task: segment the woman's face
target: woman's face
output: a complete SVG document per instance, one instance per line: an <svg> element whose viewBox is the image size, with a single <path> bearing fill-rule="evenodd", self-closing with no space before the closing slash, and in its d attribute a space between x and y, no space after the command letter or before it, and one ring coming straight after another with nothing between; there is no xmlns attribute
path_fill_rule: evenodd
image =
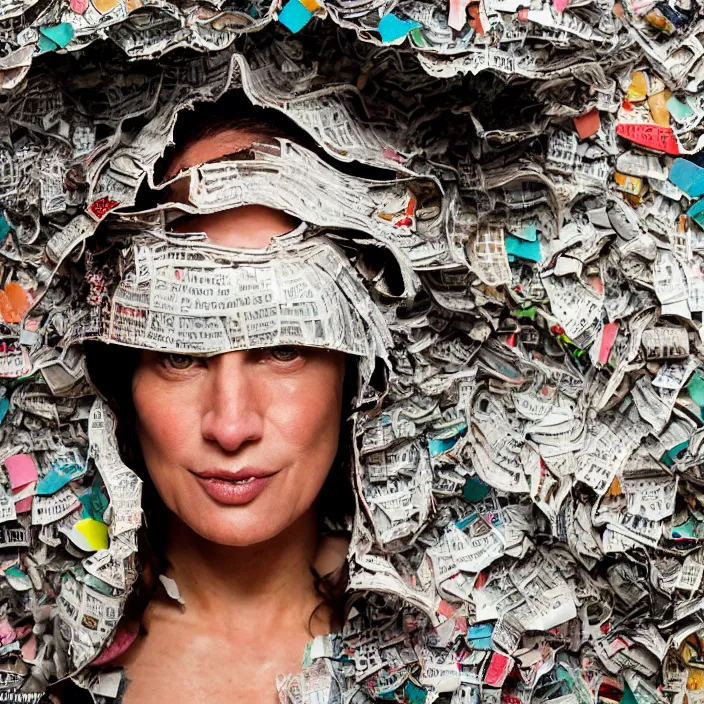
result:
<svg viewBox="0 0 704 704"><path fill-rule="evenodd" d="M207 358L144 351L132 380L132 391L137 417L137 431L147 470L165 505L197 534L216 543L243 547L273 538L310 511L328 475L338 447L345 359L343 353L302 347L285 347L231 352ZM257 205L210 215L190 217L181 227L190 232L202 231L222 246L265 248L272 236L290 231L296 224L285 214ZM248 147L256 136L232 131L193 144L174 162L171 172Z"/></svg>

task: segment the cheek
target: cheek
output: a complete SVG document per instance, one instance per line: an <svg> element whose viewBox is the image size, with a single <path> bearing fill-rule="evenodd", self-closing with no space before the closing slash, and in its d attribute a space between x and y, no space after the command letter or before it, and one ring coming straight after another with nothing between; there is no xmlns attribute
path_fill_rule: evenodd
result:
<svg viewBox="0 0 704 704"><path fill-rule="evenodd" d="M327 473L336 453L339 439L342 396L342 371L330 365L314 366L294 382L271 396L277 401L270 406L268 415L270 421L276 428L283 445L289 449L290 461L299 463L311 473Z"/></svg>
<svg viewBox="0 0 704 704"><path fill-rule="evenodd" d="M188 429L195 427L193 418L188 418L188 409L193 408L183 396L183 389L179 398L174 397L173 389L166 385L153 373L137 371L133 379L132 392L137 419L137 432L144 459L151 475L157 473L161 464L170 464L179 456L188 440Z"/></svg>

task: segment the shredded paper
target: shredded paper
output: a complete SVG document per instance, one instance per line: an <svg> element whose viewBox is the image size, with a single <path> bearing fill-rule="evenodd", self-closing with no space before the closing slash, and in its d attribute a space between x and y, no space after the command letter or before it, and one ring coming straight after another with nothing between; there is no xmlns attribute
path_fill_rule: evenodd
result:
<svg viewBox="0 0 704 704"><path fill-rule="evenodd" d="M140 570L136 537L142 524L141 481L119 456L114 416L86 379L82 342L92 340L202 355L252 347L297 343L344 351L359 360L350 467L357 506L351 523L349 613L341 634L312 641L300 671L277 680L281 704L362 704L375 701L460 704L696 704L704 700L704 6L697 0L204 0L0 0L0 702L38 702L49 683L70 677L103 704L119 701L121 672L92 665L111 644ZM279 111L298 125L318 149L285 138L265 140L233 158L191 167L165 182L158 169L181 112L226 97ZM284 210L302 224L261 251L229 250L171 227L178 215L214 213L250 203ZM168 196L178 188L188 196L173 204Z"/></svg>

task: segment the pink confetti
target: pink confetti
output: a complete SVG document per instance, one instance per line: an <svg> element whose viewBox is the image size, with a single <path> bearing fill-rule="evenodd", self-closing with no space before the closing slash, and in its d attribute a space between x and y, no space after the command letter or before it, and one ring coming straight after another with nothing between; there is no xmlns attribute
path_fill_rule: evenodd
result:
<svg viewBox="0 0 704 704"><path fill-rule="evenodd" d="M616 338L619 326L618 320L617 322L612 322L604 324L601 340L601 345L599 355L599 362L603 365L607 364L610 352Z"/></svg>
<svg viewBox="0 0 704 704"><path fill-rule="evenodd" d="M103 665L109 662L125 652L129 648L136 638L138 634L136 630L132 631L127 630L123 625L119 625L115 637L111 644L96 658L90 663L94 666Z"/></svg>
<svg viewBox="0 0 704 704"><path fill-rule="evenodd" d="M18 454L6 459L4 464L9 476L11 486L13 490L38 480L38 474L36 466L32 457L26 454Z"/></svg>
<svg viewBox="0 0 704 704"><path fill-rule="evenodd" d="M4 617L0 619L0 642L2 645L6 645L16 640L17 636L14 628L10 624L7 618Z"/></svg>
<svg viewBox="0 0 704 704"><path fill-rule="evenodd" d="M15 510L17 514L24 513L31 511L32 506L33 496L29 496L20 500L15 503Z"/></svg>

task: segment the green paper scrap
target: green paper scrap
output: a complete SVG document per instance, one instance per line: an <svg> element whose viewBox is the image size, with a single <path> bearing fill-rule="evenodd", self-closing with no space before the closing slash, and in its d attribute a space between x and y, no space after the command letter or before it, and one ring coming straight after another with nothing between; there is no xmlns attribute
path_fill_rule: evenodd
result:
<svg viewBox="0 0 704 704"><path fill-rule="evenodd" d="M430 48L433 46L426 39L422 32L421 28L417 27L410 32L409 36L415 47L422 48Z"/></svg>
<svg viewBox="0 0 704 704"><path fill-rule="evenodd" d="M696 530L696 524L692 516L689 516L686 522L672 528L671 531L671 535L673 539L685 539L687 540L696 539L697 535Z"/></svg>
<svg viewBox="0 0 704 704"><path fill-rule="evenodd" d="M313 17L313 13L298 0L289 0L280 13L278 17L279 22L289 29L294 34L300 31Z"/></svg>
<svg viewBox="0 0 704 704"><path fill-rule="evenodd" d="M689 439L683 442L676 445L665 453L660 460L664 464L669 467L673 466L677 458L677 455L687 448L689 444Z"/></svg>
<svg viewBox="0 0 704 704"><path fill-rule="evenodd" d="M6 238L11 229L10 225L6 219L4 214L0 213L0 244L2 244Z"/></svg>
<svg viewBox="0 0 704 704"><path fill-rule="evenodd" d="M382 42L387 43L393 42L404 37L412 30L421 27L420 23L410 20L404 20L391 13L381 17L377 30L380 33Z"/></svg>
<svg viewBox="0 0 704 704"><path fill-rule="evenodd" d="M537 314L537 307L533 305L526 308L521 309L517 309L513 311L513 315L518 318L525 317L534 320Z"/></svg>
<svg viewBox="0 0 704 704"><path fill-rule="evenodd" d="M475 502L483 500L490 493L490 487L477 477L476 476L468 477L463 488L463 498L470 502Z"/></svg>
<svg viewBox="0 0 704 704"><path fill-rule="evenodd" d="M704 406L704 380L699 373L695 373L687 385L687 389L691 399L699 406Z"/></svg>
<svg viewBox="0 0 704 704"><path fill-rule="evenodd" d="M408 704L424 704L427 697L427 690L420 687L408 680L404 687L404 696Z"/></svg>
<svg viewBox="0 0 704 704"><path fill-rule="evenodd" d="M52 51L63 48L68 45L73 38L75 33L72 25L68 23L61 23L56 25L44 26L39 28L40 36L38 44L38 48L43 52Z"/></svg>
<svg viewBox="0 0 704 704"><path fill-rule="evenodd" d="M540 246L538 241L528 241L520 239L512 235L507 235L505 238L506 251L509 256L512 255L522 259L538 262L541 261Z"/></svg>
<svg viewBox="0 0 704 704"><path fill-rule="evenodd" d="M94 481L94 482L91 488L90 497L89 516L101 521L109 504L107 496L104 490L104 484L100 481Z"/></svg>
<svg viewBox="0 0 704 704"><path fill-rule="evenodd" d="M313 662L311 655L312 647L312 642L308 642L305 647L304 653L302 661L302 669L306 669L312 666Z"/></svg>
<svg viewBox="0 0 704 704"><path fill-rule="evenodd" d="M687 215L698 223L700 226L704 227L704 199L701 199L692 205L687 212Z"/></svg>
<svg viewBox="0 0 704 704"><path fill-rule="evenodd" d="M679 101L674 95L667 100L666 105L667 109L676 121L681 122L692 116L695 113L689 104Z"/></svg>
<svg viewBox="0 0 704 704"><path fill-rule="evenodd" d="M638 699L637 699L627 683L624 683L624 692L620 704L639 704Z"/></svg>

